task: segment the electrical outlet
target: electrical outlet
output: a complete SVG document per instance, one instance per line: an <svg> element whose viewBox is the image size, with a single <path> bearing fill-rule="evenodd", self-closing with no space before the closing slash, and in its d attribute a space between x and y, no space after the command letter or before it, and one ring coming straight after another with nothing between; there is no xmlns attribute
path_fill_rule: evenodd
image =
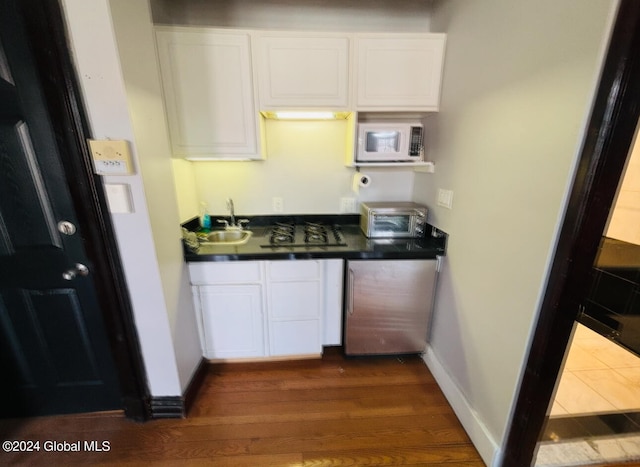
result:
<svg viewBox="0 0 640 467"><path fill-rule="evenodd" d="M273 197L272 200L272 208L273 212L277 213L281 213L284 211L283 202L283 198L281 197Z"/></svg>
<svg viewBox="0 0 640 467"><path fill-rule="evenodd" d="M349 197L342 197L340 201L340 212L343 213L354 213L356 210L356 202L355 198Z"/></svg>
<svg viewBox="0 0 640 467"><path fill-rule="evenodd" d="M452 209L452 204L453 192L452 190L438 189L437 205L444 207L448 209Z"/></svg>

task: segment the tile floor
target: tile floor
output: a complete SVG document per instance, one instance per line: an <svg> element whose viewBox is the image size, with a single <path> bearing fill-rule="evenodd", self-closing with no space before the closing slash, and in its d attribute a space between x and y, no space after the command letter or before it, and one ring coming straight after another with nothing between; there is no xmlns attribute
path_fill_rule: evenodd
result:
<svg viewBox="0 0 640 467"><path fill-rule="evenodd" d="M535 466L540 467L558 467L621 463L640 459L640 358L578 323L559 384L546 428L538 448Z"/></svg>
<svg viewBox="0 0 640 467"><path fill-rule="evenodd" d="M550 415L555 416L622 411L640 411L640 358L582 325L578 324L564 368Z"/></svg>

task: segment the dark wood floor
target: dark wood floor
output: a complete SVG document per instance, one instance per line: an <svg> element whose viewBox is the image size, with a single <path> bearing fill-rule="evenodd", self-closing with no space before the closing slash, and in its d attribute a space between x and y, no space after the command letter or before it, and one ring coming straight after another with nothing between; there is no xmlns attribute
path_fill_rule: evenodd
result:
<svg viewBox="0 0 640 467"><path fill-rule="evenodd" d="M125 419L118 413L49 417L16 421L0 421L0 439L39 440L41 451L9 454L0 451L0 465L76 465L80 464L145 465L286 466L371 466L394 465L429 466L485 466L422 360L418 357L396 358L344 358L338 350L329 349L322 360L212 365L188 418L183 420L157 420L145 423L137 423ZM78 441L108 441L109 452L86 452L82 443L80 452L43 452L43 443L48 440L72 443Z"/></svg>

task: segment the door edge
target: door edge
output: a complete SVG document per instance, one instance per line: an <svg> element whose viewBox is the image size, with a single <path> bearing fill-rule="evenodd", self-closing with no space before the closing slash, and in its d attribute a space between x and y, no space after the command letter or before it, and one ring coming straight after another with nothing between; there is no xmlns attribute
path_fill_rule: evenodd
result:
<svg viewBox="0 0 640 467"><path fill-rule="evenodd" d="M93 265L92 272L106 332L120 385L122 406L126 417L138 420L151 419L150 397L144 364L127 286L106 199L100 177L93 173L93 167L86 141L91 136L73 64L60 0L22 0L16 4L24 22L35 61L34 65L43 88L43 94L50 115L56 115L51 119L54 132L61 150L61 160L78 219L78 223L84 235L84 246L88 256Z"/></svg>

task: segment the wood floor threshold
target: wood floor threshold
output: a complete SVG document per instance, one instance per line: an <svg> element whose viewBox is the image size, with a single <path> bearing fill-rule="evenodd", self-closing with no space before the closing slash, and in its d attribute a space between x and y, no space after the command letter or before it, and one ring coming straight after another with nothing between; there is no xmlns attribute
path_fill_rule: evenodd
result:
<svg viewBox="0 0 640 467"><path fill-rule="evenodd" d="M187 418L154 420L142 423L126 419L120 413L72 415L0 421L1 440L40 441L41 450L37 452L0 452L0 465L109 465L128 466L149 465L282 466L456 466L477 467L485 465L420 357L395 358L383 357L347 358L337 349L325 353L322 359L291 361L240 363L207 363L194 400ZM78 452L44 452L44 441L79 443L82 449ZM104 442L110 447L107 451L97 452L84 448L100 445Z"/></svg>

